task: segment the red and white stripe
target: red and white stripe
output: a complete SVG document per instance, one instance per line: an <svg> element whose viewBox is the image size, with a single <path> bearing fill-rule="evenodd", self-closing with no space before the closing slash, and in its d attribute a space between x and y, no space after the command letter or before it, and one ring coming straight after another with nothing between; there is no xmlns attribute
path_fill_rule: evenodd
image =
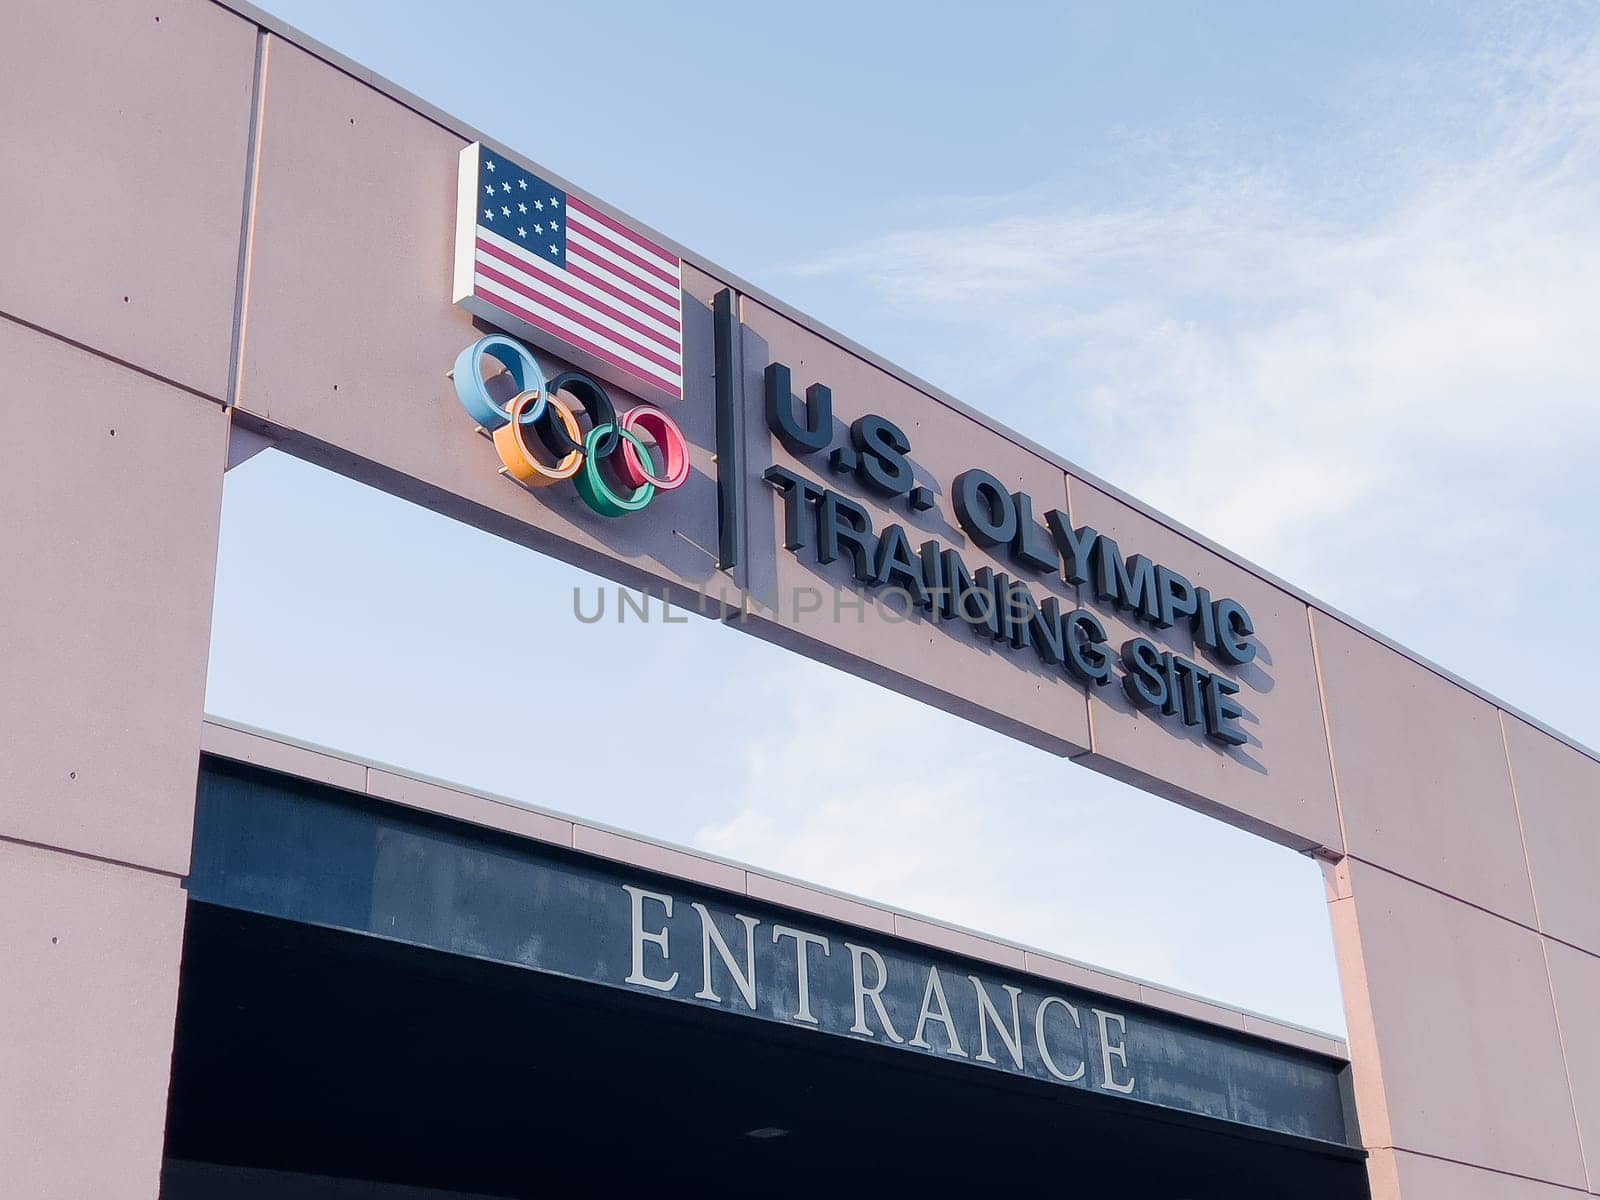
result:
<svg viewBox="0 0 1600 1200"><path fill-rule="evenodd" d="M474 295L528 325L599 360L627 379L636 380L676 400L682 393L681 260L616 220L569 196L566 215L567 253L565 270L482 225L477 226L473 282Z"/></svg>

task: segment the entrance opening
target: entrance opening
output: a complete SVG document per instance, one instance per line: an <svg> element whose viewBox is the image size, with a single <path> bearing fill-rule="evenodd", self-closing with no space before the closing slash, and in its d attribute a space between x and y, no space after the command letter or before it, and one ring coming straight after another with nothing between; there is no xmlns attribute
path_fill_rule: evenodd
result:
<svg viewBox="0 0 1600 1200"><path fill-rule="evenodd" d="M469 957L190 902L170 1100L164 1200L420 1199L433 1194L498 1197L759 1194L774 1196L949 1194L995 1188L1190 1200L1283 1197L1340 1200L1366 1195L1361 1162L1278 1138L1137 1111L1138 1107L971 1068L628 994Z"/></svg>
<svg viewBox="0 0 1600 1200"><path fill-rule="evenodd" d="M1321 869L1308 858L944 711L678 607L416 506L273 450L227 473L207 707L216 717L585 820L729 859L1340 1037L1344 1020ZM1038 713L1073 701L1065 683L1037 695Z"/></svg>

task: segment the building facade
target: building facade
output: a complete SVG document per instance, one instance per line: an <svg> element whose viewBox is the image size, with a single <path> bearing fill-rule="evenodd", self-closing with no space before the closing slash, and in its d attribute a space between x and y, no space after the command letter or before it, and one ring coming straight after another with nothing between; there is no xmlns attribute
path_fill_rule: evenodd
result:
<svg viewBox="0 0 1600 1200"><path fill-rule="evenodd" d="M9 366L0 487L10 585L3 601L5 750L0 773L0 1185L17 1197L157 1196L214 1195L385 1194L411 1186L511 1196L536 1169L489 1148L476 1184L358 1120L278 1171L248 1137L331 1084L216 1120L230 1060L261 1089L297 1046L356 1055L361 1028L326 994L296 1040L246 1036L219 1016L254 962L390 982L410 997L516 994L557 1024L597 1005L615 1018L582 1032L667 1028L646 1049L721 1080L750 1043L832 1096L892 1086L882 1137L909 1104L973 1105L971 1087L1000 1089L1017 1122L984 1130L1018 1162L1031 1135L1065 1138L1081 1178L1142 1195L1247 1195L1239 1175L1306 1194L1545 1200L1600 1193L1600 764L1590 752L1398 647L450 118L247 6L194 0L144 7L23 0L0 47L11 164L0 176L0 224L13 231L0 281L0 353ZM1350 1032L1349 1045L789 880L202 718L223 472L268 445L672 602L1168 798L1319 859L1325 870ZM537 953L497 926L469 945L460 930L549 881L596 898L606 919L544 914ZM385 871L413 859L381 847L408 846L424 879L502 878L498 907L413 907ZM520 257L510 180L574 213L572 230ZM1108 1137L1152 1146L1148 1176L1093 1165ZM656 1138L642 1116L633 1132L654 1157L715 1155L688 1131ZM405 1084L375 1049L343 1111ZM329 177L355 192L368 220L343 222L323 194ZM551 1047L573 1097L616 1100ZM920 1155L927 1187L977 1168ZM1174 1161L1212 1164L1189 1192L1161 1173ZM867 605L861 622L829 619L839 596ZM486 1061L471 1076L426 1075L440 1089L487 1079ZM584 391L600 380L612 430ZM308 846L338 879L306 874Z"/></svg>

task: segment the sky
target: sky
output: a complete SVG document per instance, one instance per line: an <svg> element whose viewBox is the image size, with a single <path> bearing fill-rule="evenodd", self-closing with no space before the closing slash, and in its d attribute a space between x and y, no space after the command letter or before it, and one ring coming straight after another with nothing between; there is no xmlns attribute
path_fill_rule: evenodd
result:
<svg viewBox="0 0 1600 1200"><path fill-rule="evenodd" d="M1600 6L1574 3L865 4L385 3L271 0L268 10L976 407L1584 743L1600 745L1591 681L1541 630L1600 591L1594 532L1600 486ZM936 712L704 622L636 627L575 622L571 591L599 581L270 453L229 473L208 706L214 712L755 863L1327 1030L1344 1028L1319 875L1308 861ZM583 730L608 697L593 667L611 659L688 678L701 701L626 731L627 755L563 738L571 759L538 751L553 725ZM493 588L561 628L540 663L565 700L505 677L470 613ZM677 753L715 765L715 789L643 796L600 782ZM726 705L766 723L734 746L706 715ZM891 767L909 784L886 799L862 780ZM996 776L1022 801L1002 814L985 805ZM796 682L814 702L791 708L775 698Z"/></svg>

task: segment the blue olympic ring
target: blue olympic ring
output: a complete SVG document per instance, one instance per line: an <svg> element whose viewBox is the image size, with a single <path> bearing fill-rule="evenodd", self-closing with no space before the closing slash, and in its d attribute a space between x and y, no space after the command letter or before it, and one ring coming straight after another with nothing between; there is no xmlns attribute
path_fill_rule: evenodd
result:
<svg viewBox="0 0 1600 1200"><path fill-rule="evenodd" d="M458 400L475 423L490 432L509 423L510 417L507 406L497 402L489 395L482 370L484 356L488 355L501 363L516 384L516 393L535 392L539 401L523 410L521 424L531 425L541 419L545 412L546 383L543 371L529 350L518 341L502 335L488 335L468 346L458 355L453 368L453 382Z"/></svg>

